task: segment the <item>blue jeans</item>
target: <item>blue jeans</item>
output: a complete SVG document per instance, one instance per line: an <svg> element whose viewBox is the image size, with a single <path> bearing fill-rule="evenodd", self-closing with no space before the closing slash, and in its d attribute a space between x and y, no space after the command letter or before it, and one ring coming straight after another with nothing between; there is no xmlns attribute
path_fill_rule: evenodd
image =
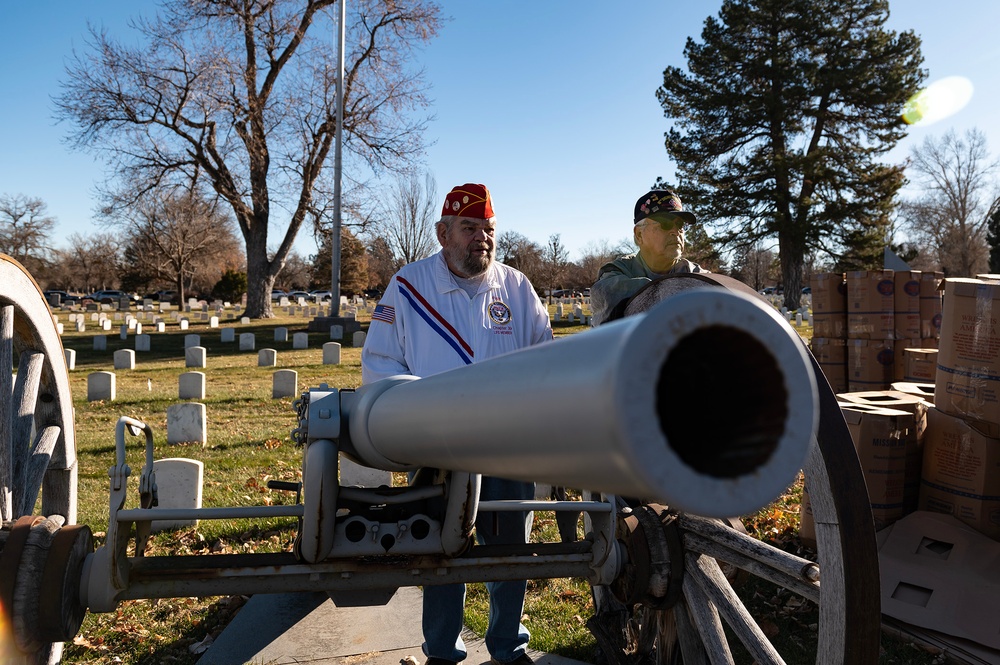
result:
<svg viewBox="0 0 1000 665"><path fill-rule="evenodd" d="M422 628L425 641L421 647L425 655L456 662L466 659L467 651L461 636L466 588L464 584L424 586ZM492 657L503 664L513 661L524 653L530 637L529 632L520 622L523 611L526 581L486 582L489 598L489 615L485 643ZM530 512L492 512L476 515L476 540L483 544L522 544L528 542L533 516ZM483 476L480 494L481 500L517 499L530 501L534 496L534 484Z"/></svg>

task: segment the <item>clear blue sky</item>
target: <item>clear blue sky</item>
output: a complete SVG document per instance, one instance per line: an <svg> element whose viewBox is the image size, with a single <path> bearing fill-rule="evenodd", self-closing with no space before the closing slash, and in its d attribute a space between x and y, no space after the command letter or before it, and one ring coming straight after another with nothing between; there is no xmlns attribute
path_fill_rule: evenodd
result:
<svg viewBox="0 0 1000 665"><path fill-rule="evenodd" d="M558 233L574 259L592 242L630 239L632 204L660 176L670 179L674 172L661 143L667 124L654 96L665 65L684 66L682 51L687 36L699 36L705 17L718 11L721 1L631 0L623 3L541 0L443 0L443 14L451 18L420 57L429 79L436 120L429 128L426 164L438 180L440 201L453 184L482 181L492 190L500 230L512 229L539 243ZM22 194L43 199L58 222L56 244L63 247L69 234L93 230L94 184L103 180L103 166L88 155L71 151L64 142L68 127L54 123L51 98L58 93L66 59L74 47L82 49L88 20L126 39L126 17L155 7L153 0L38 0L0 3L0 22L6 27L0 45L0 194ZM901 160L927 136L941 136L948 128L984 130L994 155L1000 154L1000 44L995 31L1000 19L998 0L892 0L890 28L915 30L921 37L929 81L956 74L970 78L975 90L970 105L950 118L926 127L915 126L892 158ZM302 234L296 247L303 256L316 251L309 234Z"/></svg>

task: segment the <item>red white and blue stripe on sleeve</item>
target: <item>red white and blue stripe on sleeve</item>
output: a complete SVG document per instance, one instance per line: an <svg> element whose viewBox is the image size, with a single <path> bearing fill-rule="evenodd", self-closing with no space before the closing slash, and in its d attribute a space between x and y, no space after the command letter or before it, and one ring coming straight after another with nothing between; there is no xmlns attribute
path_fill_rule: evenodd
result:
<svg viewBox="0 0 1000 665"><path fill-rule="evenodd" d="M415 288L411 283L404 278L397 276L397 283L400 294L408 301L414 310L430 327L436 333L456 351L465 364L472 364L474 355L472 348L446 319L436 310L430 304Z"/></svg>

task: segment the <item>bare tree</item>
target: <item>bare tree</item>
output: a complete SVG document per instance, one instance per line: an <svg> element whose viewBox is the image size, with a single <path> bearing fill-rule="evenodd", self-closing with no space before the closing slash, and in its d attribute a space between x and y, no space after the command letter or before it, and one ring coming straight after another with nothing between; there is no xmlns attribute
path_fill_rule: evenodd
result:
<svg viewBox="0 0 1000 665"><path fill-rule="evenodd" d="M496 256L497 260L524 273L532 284L539 288L543 285L544 275L543 271L544 255L543 248L522 234L512 231L505 231L498 236L496 242Z"/></svg>
<svg viewBox="0 0 1000 665"><path fill-rule="evenodd" d="M116 218L129 238L126 260L127 269L157 281L168 281L175 287L180 302L185 302L187 292L192 288L199 273L224 262L216 260L231 254L239 245L230 219L215 201L206 200L190 190L168 190L149 193L125 214ZM208 282L214 283L221 275L221 270L214 269Z"/></svg>
<svg viewBox="0 0 1000 665"><path fill-rule="evenodd" d="M311 282L312 264L296 252L292 251L287 258L285 266L279 276L280 284L285 287L289 287L290 290L308 290L311 286Z"/></svg>
<svg viewBox="0 0 1000 665"><path fill-rule="evenodd" d="M634 252L635 248L627 240L621 240L613 244L605 239L589 243L584 247L582 257L577 263L579 275L578 281L582 281L586 284L585 288L589 288L597 279L601 266L621 256Z"/></svg>
<svg viewBox="0 0 1000 665"><path fill-rule="evenodd" d="M939 266L950 276L970 276L987 271L989 247L986 239L989 219L998 209L998 189L995 177L1000 163L990 158L985 135L979 129L970 129L961 137L952 129L939 139L927 137L920 146L912 150L908 170L909 177L923 188L921 197L903 203L901 215L918 246L927 247Z"/></svg>
<svg viewBox="0 0 1000 665"><path fill-rule="evenodd" d="M426 173L422 182L416 174L398 176L385 199L387 202L379 212L380 220L376 227L377 235L385 238L395 257L399 266L427 257L434 253L438 246L434 225L439 217L436 198L437 194L437 184L432 174Z"/></svg>
<svg viewBox="0 0 1000 665"><path fill-rule="evenodd" d="M742 246L735 251L733 258L733 272L732 276L758 291L766 286L775 284L781 281L781 273L775 252L765 247L763 243L759 241L753 244Z"/></svg>
<svg viewBox="0 0 1000 665"><path fill-rule="evenodd" d="M384 289L400 266L396 261L392 251L385 239L381 237L374 237L367 243L366 254L368 259L369 287Z"/></svg>
<svg viewBox="0 0 1000 665"><path fill-rule="evenodd" d="M556 288L563 277L568 263L568 251L562 243L560 234L552 234L544 250L542 265L543 280L541 284L548 288L550 294Z"/></svg>
<svg viewBox="0 0 1000 665"><path fill-rule="evenodd" d="M142 39L133 46L92 28L86 55L75 54L56 104L58 118L72 122L74 145L103 154L118 181L139 184L133 196L112 199L111 206L127 207L164 181L176 180L176 173L205 182L230 206L245 241L249 287L245 315L256 318L272 316L270 292L304 221L329 207L331 169L326 168L337 132L342 134L346 163L377 170L399 168L422 149L422 132L427 121L413 111L426 105L422 74L409 68L413 48L436 34L439 7L423 0L351 2L345 60L343 127L336 127L336 59L329 29L337 0L163 0L163 13L131 23ZM276 251L268 253L270 229L284 229Z"/></svg>
<svg viewBox="0 0 1000 665"><path fill-rule="evenodd" d="M47 265L51 257L52 248L48 242L56 223L55 219L47 214L47 204L39 198L30 198L21 194L0 196L0 252L7 254L19 262L34 274Z"/></svg>
<svg viewBox="0 0 1000 665"><path fill-rule="evenodd" d="M111 233L97 233L85 235L73 234L68 238L67 249L57 250L56 264L53 271L53 280L68 290L75 290L89 293L99 289L118 288L119 284L121 244L120 239Z"/></svg>

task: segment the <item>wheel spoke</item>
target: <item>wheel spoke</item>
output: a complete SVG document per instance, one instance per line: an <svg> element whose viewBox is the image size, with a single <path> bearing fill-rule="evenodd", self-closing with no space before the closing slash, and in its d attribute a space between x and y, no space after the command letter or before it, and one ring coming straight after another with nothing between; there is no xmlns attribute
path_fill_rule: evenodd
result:
<svg viewBox="0 0 1000 665"><path fill-rule="evenodd" d="M21 498L20 513L25 514L31 513L36 502L52 455L61 433L61 428L54 426L49 426L42 429L37 436L26 469L24 488Z"/></svg>
<svg viewBox="0 0 1000 665"><path fill-rule="evenodd" d="M733 565L790 590L816 603L820 601L820 588L818 583L819 567L813 562L793 555L724 526L715 521L693 516L681 515L681 525L684 530L683 540L686 551L704 554Z"/></svg>
<svg viewBox="0 0 1000 665"><path fill-rule="evenodd" d="M734 661L717 609L693 577L687 575L683 583L683 595L690 620L694 625L700 638L707 656L711 665L732 665Z"/></svg>
<svg viewBox="0 0 1000 665"><path fill-rule="evenodd" d="M15 451L12 445L11 421L13 385L13 342L14 308L11 304L0 308L0 519L7 521L14 519L12 491L14 481Z"/></svg>
<svg viewBox="0 0 1000 665"><path fill-rule="evenodd" d="M23 496L31 491L26 485L27 468L31 451L31 439L34 417L44 360L44 355L36 352L21 351L19 358L18 372L14 384L12 406L11 447L13 452L12 479L12 502L15 511L19 511L23 501Z"/></svg>
<svg viewBox="0 0 1000 665"><path fill-rule="evenodd" d="M678 635L678 640L684 665L709 665L709 659L699 635L698 631L689 614L686 604L682 602L675 606L674 611Z"/></svg>
<svg viewBox="0 0 1000 665"><path fill-rule="evenodd" d="M686 574L691 577L721 614L757 663L764 665L784 665L784 661L756 623L732 588L714 559L706 556L686 554Z"/></svg>

